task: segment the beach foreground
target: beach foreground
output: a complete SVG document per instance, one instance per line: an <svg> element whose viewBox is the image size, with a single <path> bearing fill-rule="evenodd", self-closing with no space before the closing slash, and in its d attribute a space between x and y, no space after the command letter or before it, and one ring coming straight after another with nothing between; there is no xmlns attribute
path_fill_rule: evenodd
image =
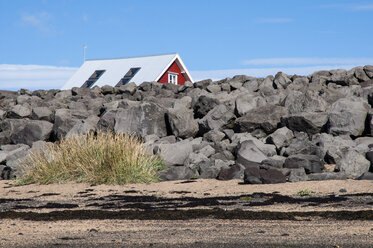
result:
<svg viewBox="0 0 373 248"><path fill-rule="evenodd" d="M0 181L0 228L2 235L0 239L0 247L170 247L359 247L373 247L373 182L350 180L290 183L266 185L245 185L239 180L224 181L212 180L188 180L186 181L172 181L149 184L131 184L122 186L92 185L71 183L67 184L12 186L10 181Z"/></svg>

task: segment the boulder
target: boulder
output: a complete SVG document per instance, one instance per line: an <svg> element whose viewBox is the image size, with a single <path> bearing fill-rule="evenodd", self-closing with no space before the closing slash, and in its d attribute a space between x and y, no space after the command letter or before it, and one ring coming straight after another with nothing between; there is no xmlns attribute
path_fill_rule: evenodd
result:
<svg viewBox="0 0 373 248"><path fill-rule="evenodd" d="M347 152L346 149L342 155L342 157L336 164L336 170L341 171L339 172L344 172L348 178L356 179L368 171L370 167L370 163L364 156L360 154L356 151L352 149L347 149Z"/></svg>
<svg viewBox="0 0 373 248"><path fill-rule="evenodd" d="M210 157L211 155L215 154L215 150L212 146L208 145L204 147L199 150L198 153L205 155L206 157Z"/></svg>
<svg viewBox="0 0 373 248"><path fill-rule="evenodd" d="M248 140L252 141L257 148L267 156L271 157L277 154L275 145L270 144L266 144L264 143L260 140L248 133L235 133L232 137L232 145L235 146L236 146L244 141Z"/></svg>
<svg viewBox="0 0 373 248"><path fill-rule="evenodd" d="M166 115L166 120L171 130L172 134L173 134L178 137L185 139L185 138L194 137L197 133L199 129L198 123L194 118L193 110L188 109L184 107L184 108L179 107L177 108L172 108L167 110Z"/></svg>
<svg viewBox="0 0 373 248"><path fill-rule="evenodd" d="M266 159L267 159L267 156L257 148L252 140L247 140L240 143L237 147L237 157L236 162L246 167L253 165L253 164L256 165Z"/></svg>
<svg viewBox="0 0 373 248"><path fill-rule="evenodd" d="M31 146L33 142L41 140L42 141L48 140L49 139L53 129L53 124L47 121L33 120L29 120L24 127L11 134L10 139L13 144L23 143L28 145Z"/></svg>
<svg viewBox="0 0 373 248"><path fill-rule="evenodd" d="M285 183L286 181L286 177L279 170L275 169L268 169L268 170L258 168L260 167L247 167L244 171L244 183L247 184L266 184Z"/></svg>
<svg viewBox="0 0 373 248"><path fill-rule="evenodd" d="M245 94L238 97L237 98L235 102L235 110L239 117L244 115L251 110L260 107L267 105L267 104L266 100L262 97L249 94Z"/></svg>
<svg viewBox="0 0 373 248"><path fill-rule="evenodd" d="M67 138L77 135L85 135L91 132L95 132L96 130L97 123L99 122L100 118L96 116L91 116L84 120L81 120L73 126L70 130L66 135Z"/></svg>
<svg viewBox="0 0 373 248"><path fill-rule="evenodd" d="M292 131L286 127L284 127L277 129L277 130L266 138L266 142L270 144L274 144L275 145L277 149L281 149L282 147L286 147L290 145L291 141L294 137L294 135Z"/></svg>
<svg viewBox="0 0 373 248"><path fill-rule="evenodd" d="M373 65L367 65L363 67L364 70L366 74L369 78L373 78Z"/></svg>
<svg viewBox="0 0 373 248"><path fill-rule="evenodd" d="M324 172L322 173L317 173L309 174L308 176L308 180L313 181L330 180L345 180L348 178L345 173L341 172Z"/></svg>
<svg viewBox="0 0 373 248"><path fill-rule="evenodd" d="M7 112L7 117L9 118L13 118L17 119L29 117L31 114L31 109L28 107L18 104L14 106Z"/></svg>
<svg viewBox="0 0 373 248"><path fill-rule="evenodd" d="M308 177L304 168L302 167L300 168L295 168L291 169L288 180L290 182L308 181Z"/></svg>
<svg viewBox="0 0 373 248"><path fill-rule="evenodd" d="M31 119L38 120L43 120L51 122L52 121L52 117L53 113L52 112L48 107L36 107L32 109Z"/></svg>
<svg viewBox="0 0 373 248"><path fill-rule="evenodd" d="M322 150L321 148L314 144L309 140L307 135L303 133L298 133L294 139L292 139L291 144L287 147L282 149L280 153L280 155L287 156L289 156L297 154L302 154L315 155L321 158L325 155Z"/></svg>
<svg viewBox="0 0 373 248"><path fill-rule="evenodd" d="M158 177L162 180L168 181L171 180L187 180L196 177L195 172L189 168L182 166L172 166L158 173Z"/></svg>
<svg viewBox="0 0 373 248"><path fill-rule="evenodd" d="M365 126L365 121L369 109L369 105L363 100L359 98L343 98L333 103L329 110L329 128L328 133L335 135L348 135L359 136L363 134Z"/></svg>
<svg viewBox="0 0 373 248"><path fill-rule="evenodd" d="M128 94L132 95L136 92L137 88L136 84L134 82L130 82L130 83L125 84L127 85L122 85L118 88L118 92L122 94L124 93L128 93Z"/></svg>
<svg viewBox="0 0 373 248"><path fill-rule="evenodd" d="M139 105L135 106L130 106L126 109L118 109L115 115L115 120L114 131L117 133L123 132L124 133L135 133L141 137L151 134L155 134L159 137L167 136L167 131L165 119L166 109L156 104L148 102L144 102Z"/></svg>
<svg viewBox="0 0 373 248"><path fill-rule="evenodd" d="M300 154L295 154L297 155L292 155L288 157L285 161L284 166L284 168L292 168L290 169L299 168L304 168L307 174L314 173L319 173L322 171L323 167L323 162L318 156L314 155Z"/></svg>
<svg viewBox="0 0 373 248"><path fill-rule="evenodd" d="M218 180L226 180L239 179L243 179L244 169L243 167L237 164L235 164L229 167L222 167L217 177Z"/></svg>
<svg viewBox="0 0 373 248"><path fill-rule="evenodd" d="M167 166L171 165L175 166L179 166L184 165L185 160L186 160L193 151L192 143L188 140L184 140L173 144L159 144L154 147L156 151L161 157Z"/></svg>
<svg viewBox="0 0 373 248"><path fill-rule="evenodd" d="M225 136L226 135L222 132L218 130L215 129L208 132L203 135L203 139L206 141L211 142L215 144L217 144L223 140Z"/></svg>
<svg viewBox="0 0 373 248"><path fill-rule="evenodd" d="M207 132L214 129L219 130L221 130L225 128L230 125L233 120L234 120L235 116L232 111L222 104L215 106L211 111L209 111L204 117L198 121L200 130L199 131L201 135L202 135Z"/></svg>
<svg viewBox="0 0 373 248"><path fill-rule="evenodd" d="M220 85L216 84L211 84L207 86L206 89L208 92L215 94L221 91L222 89Z"/></svg>
<svg viewBox="0 0 373 248"><path fill-rule="evenodd" d="M359 81L360 82L368 81L370 79L367 75L363 67L357 67L355 68L354 69L355 73L354 74L355 76Z"/></svg>
<svg viewBox="0 0 373 248"><path fill-rule="evenodd" d="M202 118L210 111L218 105L219 105L219 101L215 98L214 98L210 96L202 95L198 97L197 101L193 104L194 112L194 117L197 118Z"/></svg>
<svg viewBox="0 0 373 248"><path fill-rule="evenodd" d="M58 109L55 111L54 118L54 122L53 131L56 139L59 140L64 137L65 137L68 132L73 128L75 124L79 123L82 120L87 118L89 114L85 111L86 112L76 110L64 109Z"/></svg>
<svg viewBox="0 0 373 248"><path fill-rule="evenodd" d="M268 105L263 107L259 107L248 112L243 116L239 118L235 121L235 128L234 126L236 132L251 132L257 129L261 129L268 134L269 134L275 131L280 123L281 117L287 115L287 111L284 107L273 105Z"/></svg>
<svg viewBox="0 0 373 248"><path fill-rule="evenodd" d="M303 113L292 114L285 117L281 117L281 123L285 126L289 128L290 130L300 132L305 132L311 135L319 133L323 130L326 129L326 125L328 121L328 115L327 113L305 112L301 112Z"/></svg>
<svg viewBox="0 0 373 248"><path fill-rule="evenodd" d="M276 87L282 86L280 87L286 89L292 82L288 75L282 72L278 72L275 76L274 83L278 86Z"/></svg>

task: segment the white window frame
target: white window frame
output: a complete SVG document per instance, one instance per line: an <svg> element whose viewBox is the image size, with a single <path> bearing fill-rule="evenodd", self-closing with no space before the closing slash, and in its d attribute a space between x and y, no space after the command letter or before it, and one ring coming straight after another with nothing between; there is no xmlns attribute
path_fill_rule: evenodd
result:
<svg viewBox="0 0 373 248"><path fill-rule="evenodd" d="M177 85L178 83L178 73L168 72L168 83L175 84Z"/></svg>

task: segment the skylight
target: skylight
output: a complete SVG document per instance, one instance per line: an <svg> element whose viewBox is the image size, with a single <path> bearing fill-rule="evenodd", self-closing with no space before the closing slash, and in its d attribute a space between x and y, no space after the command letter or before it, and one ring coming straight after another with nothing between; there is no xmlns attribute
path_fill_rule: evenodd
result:
<svg viewBox="0 0 373 248"><path fill-rule="evenodd" d="M137 68L131 68L125 75L117 84L116 87L117 87L127 84L135 75L141 68L139 67L135 67Z"/></svg>
<svg viewBox="0 0 373 248"><path fill-rule="evenodd" d="M96 70L89 78L81 87L82 88L91 88L96 81L100 78L105 71L106 70Z"/></svg>

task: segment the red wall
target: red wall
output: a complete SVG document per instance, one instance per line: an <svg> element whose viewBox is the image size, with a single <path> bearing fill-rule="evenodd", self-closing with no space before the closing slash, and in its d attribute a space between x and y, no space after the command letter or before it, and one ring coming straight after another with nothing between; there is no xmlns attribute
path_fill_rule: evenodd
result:
<svg viewBox="0 0 373 248"><path fill-rule="evenodd" d="M160 83L168 83L168 72L177 73L178 73L178 85L182 85L184 84L186 80L184 76L181 73L181 71L175 60L171 65L158 81Z"/></svg>

